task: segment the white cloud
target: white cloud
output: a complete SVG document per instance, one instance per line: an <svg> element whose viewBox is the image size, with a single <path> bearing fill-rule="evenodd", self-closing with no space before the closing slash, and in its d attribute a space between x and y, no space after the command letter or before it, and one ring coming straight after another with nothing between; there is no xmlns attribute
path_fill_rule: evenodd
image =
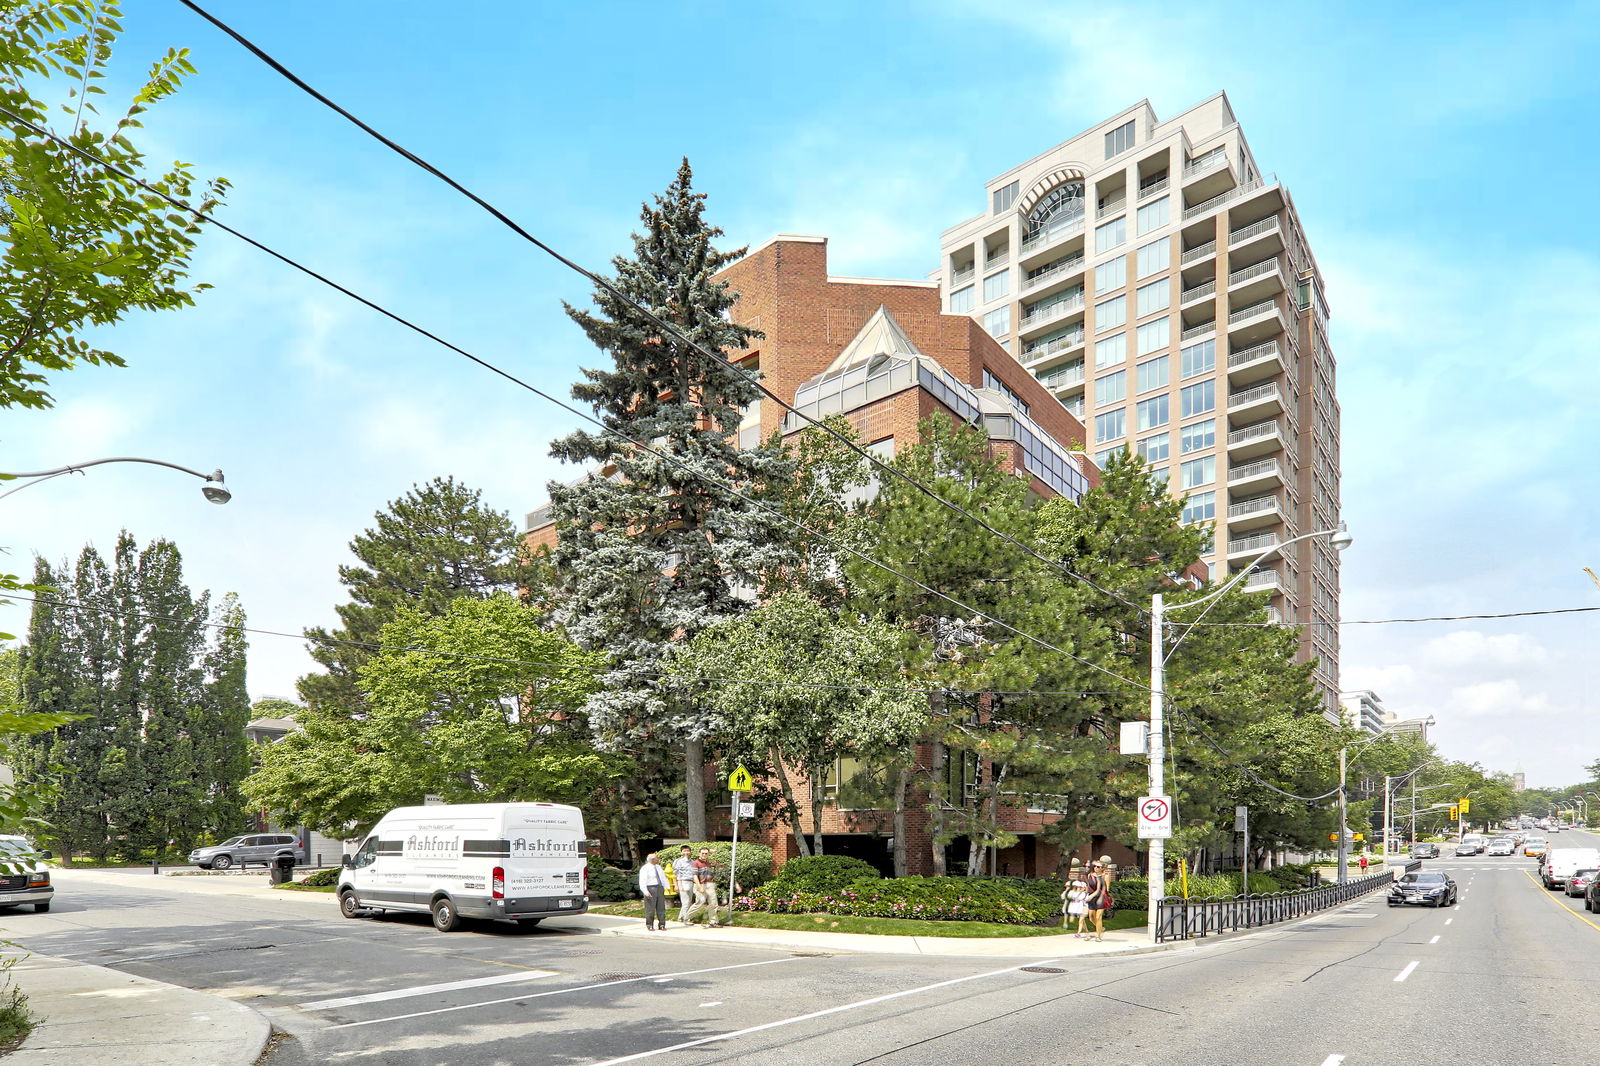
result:
<svg viewBox="0 0 1600 1066"><path fill-rule="evenodd" d="M1509 634L1491 635L1475 630L1464 630L1446 634L1428 641L1421 649L1421 656L1430 666L1449 667L1468 667L1486 665L1513 666L1544 662L1550 658L1549 650L1526 634Z"/></svg>
<svg viewBox="0 0 1600 1066"><path fill-rule="evenodd" d="M1446 714L1456 714L1468 717L1539 715L1567 713L1572 708L1554 705L1545 693L1525 693L1520 682L1514 678L1474 683L1453 688L1444 710Z"/></svg>

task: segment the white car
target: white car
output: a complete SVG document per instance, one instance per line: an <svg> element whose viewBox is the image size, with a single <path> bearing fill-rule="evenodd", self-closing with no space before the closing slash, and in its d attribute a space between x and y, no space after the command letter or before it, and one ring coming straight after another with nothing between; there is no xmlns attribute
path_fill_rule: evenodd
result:
<svg viewBox="0 0 1600 1066"><path fill-rule="evenodd" d="M9 910L15 907L31 904L36 912L48 912L54 896L50 873L44 862L52 853L37 849L32 842L21 836L0 836L0 910Z"/></svg>
<svg viewBox="0 0 1600 1066"><path fill-rule="evenodd" d="M1515 853L1515 842L1509 838L1495 838L1486 846L1485 854L1489 856L1508 856Z"/></svg>

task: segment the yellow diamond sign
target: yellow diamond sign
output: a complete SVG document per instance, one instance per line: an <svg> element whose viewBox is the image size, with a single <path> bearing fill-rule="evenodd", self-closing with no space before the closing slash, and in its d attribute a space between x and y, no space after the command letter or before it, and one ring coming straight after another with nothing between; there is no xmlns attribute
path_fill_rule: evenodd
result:
<svg viewBox="0 0 1600 1066"><path fill-rule="evenodd" d="M741 765L732 774L728 780L728 789L733 792L749 792L752 788L752 778L748 770Z"/></svg>

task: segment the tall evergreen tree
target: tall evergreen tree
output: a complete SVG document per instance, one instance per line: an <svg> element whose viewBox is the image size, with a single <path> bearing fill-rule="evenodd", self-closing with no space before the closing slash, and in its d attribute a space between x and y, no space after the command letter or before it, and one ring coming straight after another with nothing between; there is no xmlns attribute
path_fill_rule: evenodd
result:
<svg viewBox="0 0 1600 1066"><path fill-rule="evenodd" d="M246 614L236 595L228 592L216 616L221 626L204 660L206 680L204 706L209 717L198 759L211 782L204 818L204 829L214 836L225 837L245 826L251 807L240 787L251 770L249 743L244 732L253 714L247 688L247 645L243 628Z"/></svg>
<svg viewBox="0 0 1600 1066"><path fill-rule="evenodd" d="M708 626L742 612L761 574L774 571L786 549L780 521L744 505L714 482L731 482L754 494L788 477L792 465L775 443L747 450L735 444L741 412L761 398L754 376L717 357L759 335L725 317L737 297L712 275L744 252L718 252L711 243L723 232L704 221L704 195L692 190L692 170L685 159L670 187L642 210L643 232L634 235L634 256L616 258L613 284L624 300L602 285L594 294L598 315L568 306L567 313L614 362L611 369L586 369L572 396L591 406L603 427L599 432L578 431L552 444L552 455L570 462L593 464L588 475L572 486L549 485L559 540L549 559L559 617L581 646L605 654L609 669L584 709L600 742L639 753L678 745L683 754L688 836L705 840L704 740L717 729L716 713L670 679L668 665L684 644ZM627 301L646 307L678 332L665 333ZM633 440L647 441L670 461L634 446Z"/></svg>
<svg viewBox="0 0 1600 1066"><path fill-rule="evenodd" d="M446 476L412 488L375 515L375 525L351 540L350 547L359 564L339 567L339 578L349 591L351 601L336 608L342 627L332 631L317 626L306 630L312 656L327 672L303 676L296 685L305 704L335 714L354 715L363 707L358 672L376 651L358 644L327 643L327 637L345 641L378 643L382 628L408 609L430 616L442 615L452 600L461 597L483 598L517 589L526 579L517 532L508 515L483 505L481 490L471 489Z"/></svg>

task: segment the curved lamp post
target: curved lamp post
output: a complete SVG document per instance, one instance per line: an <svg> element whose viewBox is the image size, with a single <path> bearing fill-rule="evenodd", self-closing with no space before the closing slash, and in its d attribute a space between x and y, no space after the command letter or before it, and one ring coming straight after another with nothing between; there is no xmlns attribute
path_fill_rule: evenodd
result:
<svg viewBox="0 0 1600 1066"><path fill-rule="evenodd" d="M11 479L37 479L0 494L0 500L40 481L70 473L81 472L86 468L109 463L130 462L161 466L177 470L199 478L204 482L200 490L208 501L218 505L225 504L231 499L231 491L225 486L223 472L219 468L208 475L180 465L164 461L137 457L108 457L37 472L15 473L6 476Z"/></svg>
<svg viewBox="0 0 1600 1066"><path fill-rule="evenodd" d="M1210 606L1173 641L1171 652L1163 652L1163 632L1166 610L1162 593L1153 593L1151 608L1151 689L1148 787L1150 796L1165 796L1164 775L1165 746L1164 737L1165 664L1167 658L1210 610ZM1179 605L1176 609L1184 609L1204 604L1211 605L1242 582L1269 556L1294 543L1318 537L1328 537L1333 547L1340 552L1354 540L1342 522L1338 529L1313 531L1273 545L1261 553L1229 581L1208 595ZM1150 841L1147 911L1147 931L1154 940L1158 918L1158 902L1165 894L1165 839L1153 837Z"/></svg>

